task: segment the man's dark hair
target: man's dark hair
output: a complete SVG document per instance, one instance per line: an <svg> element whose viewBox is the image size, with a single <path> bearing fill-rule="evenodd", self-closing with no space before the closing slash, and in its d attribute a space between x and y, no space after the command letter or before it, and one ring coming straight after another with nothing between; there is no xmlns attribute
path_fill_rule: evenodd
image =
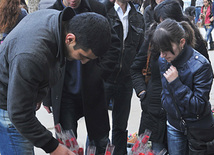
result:
<svg viewBox="0 0 214 155"><path fill-rule="evenodd" d="M74 48L75 49L82 49L87 52L90 48L96 56L100 56L104 54L108 49L110 45L111 39L111 32L109 23L107 19L103 16L96 13L88 12L87 13L83 13L76 15L70 20L66 22L64 27L65 29L65 34L69 33L73 33L75 35L76 39L76 44Z"/></svg>

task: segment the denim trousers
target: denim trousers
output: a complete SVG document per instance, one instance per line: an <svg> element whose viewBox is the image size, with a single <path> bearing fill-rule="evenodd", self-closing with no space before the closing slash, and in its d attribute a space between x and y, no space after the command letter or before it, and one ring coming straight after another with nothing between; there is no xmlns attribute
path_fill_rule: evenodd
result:
<svg viewBox="0 0 214 155"><path fill-rule="evenodd" d="M77 133L78 121L82 116L83 118L83 105L82 100L78 100L73 99L69 100L66 100L66 103L64 100L61 104L60 113L60 123L61 125L64 130L68 130L72 129L76 137L77 137ZM96 146L96 155L103 155L105 152L106 147L109 141L108 135L105 135L105 136L95 140L91 139L88 137L87 136L86 143L86 150L87 152L87 147L90 145Z"/></svg>
<svg viewBox="0 0 214 155"><path fill-rule="evenodd" d="M167 130L168 146L168 151L170 155L188 155L189 150L188 145L188 143L187 136L182 132L169 125L167 125Z"/></svg>
<svg viewBox="0 0 214 155"><path fill-rule="evenodd" d="M3 155L34 155L34 147L32 143L31 143L20 134L16 129L10 120L8 116L8 112L6 110L0 109L0 154Z"/></svg>
<svg viewBox="0 0 214 155"><path fill-rule="evenodd" d="M131 99L133 92L132 82L130 81L126 82L116 83L105 82L105 90L107 102L107 104L110 103L111 100L113 104L112 115L112 144L116 145L115 146L114 155L122 155L127 154L127 126L130 110L131 103Z"/></svg>
<svg viewBox="0 0 214 155"><path fill-rule="evenodd" d="M195 24L197 24L197 22L198 22L201 11L201 7L195 7Z"/></svg>
<svg viewBox="0 0 214 155"><path fill-rule="evenodd" d="M209 43L212 43L213 39L212 38L212 34L211 33L213 29L213 24L212 24L208 26L205 26L204 24L205 32L206 30L205 39L207 42L209 39Z"/></svg>

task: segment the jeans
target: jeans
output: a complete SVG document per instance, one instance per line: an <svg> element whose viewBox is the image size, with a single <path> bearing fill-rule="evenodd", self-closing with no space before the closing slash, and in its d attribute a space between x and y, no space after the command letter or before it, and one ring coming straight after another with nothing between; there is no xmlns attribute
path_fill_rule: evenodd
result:
<svg viewBox="0 0 214 155"><path fill-rule="evenodd" d="M197 22L198 22L201 11L201 7L195 7L195 24L197 24Z"/></svg>
<svg viewBox="0 0 214 155"><path fill-rule="evenodd" d="M170 155L188 155L189 149L188 150L188 145L187 136L182 132L169 125L167 125L167 130L168 146L168 151Z"/></svg>
<svg viewBox="0 0 214 155"><path fill-rule="evenodd" d="M115 83L105 82L105 90L106 94L107 104L110 103L110 99L111 100L113 104L112 115L112 144L116 145L115 146L114 155L122 155L127 154L127 129L126 131L129 115L130 111L131 99L133 91L132 83L131 80L127 82Z"/></svg>
<svg viewBox="0 0 214 155"><path fill-rule="evenodd" d="M0 154L3 155L34 155L34 146L18 132L10 120L9 121L8 113L6 110L0 109Z"/></svg>
<svg viewBox="0 0 214 155"><path fill-rule="evenodd" d="M205 32L206 30L205 39L206 41L210 40L209 41L211 44L213 40L212 38L212 34L211 33L213 29L213 24L212 24L208 26L205 26L204 24Z"/></svg>

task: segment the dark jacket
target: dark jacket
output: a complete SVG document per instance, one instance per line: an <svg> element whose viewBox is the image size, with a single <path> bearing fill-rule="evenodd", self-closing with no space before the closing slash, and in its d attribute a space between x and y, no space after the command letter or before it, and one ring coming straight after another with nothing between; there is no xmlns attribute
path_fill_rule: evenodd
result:
<svg viewBox="0 0 214 155"><path fill-rule="evenodd" d="M154 22L154 9L151 9L151 5L150 5L146 7L144 11L144 17L145 27L145 31L149 29L150 25Z"/></svg>
<svg viewBox="0 0 214 155"><path fill-rule="evenodd" d="M132 77L133 86L135 90L137 95L138 95L141 91L146 90L146 94L145 98L141 101L141 105L142 111L139 133L140 134L144 133L145 129L149 129L152 133L150 139L153 142L162 143L166 142L166 115L165 111L162 107L161 100L161 94L160 96L162 89L161 82L161 78L159 69L158 60L151 57L149 61L149 65L151 70L151 78L148 83L147 85L144 80L144 76L142 74L142 69L146 66L148 53L147 53L149 45L148 40L145 40L134 60L130 70Z"/></svg>
<svg viewBox="0 0 214 155"><path fill-rule="evenodd" d="M163 106L167 113L167 118L170 124L179 130L183 131L183 126L181 125L181 121L174 105L172 102L176 102L180 110L183 117L187 122L188 126L193 126L197 128L206 128L210 127L213 122L213 116L211 116L211 105L209 101L209 96L212 84L213 77L213 73L210 62L198 52L189 46L186 46L181 54L173 61L172 60L172 65L177 68L179 77L170 83L169 84L163 74L168 68L171 64L167 63L164 58L159 58L159 62L161 75L162 87L163 87L162 94L162 100Z"/></svg>
<svg viewBox="0 0 214 155"><path fill-rule="evenodd" d="M117 13L113 7L108 11L108 15L110 19L111 23L113 27L120 39L121 45L121 50L118 63L117 64L112 75L109 77L107 81L112 82L125 82L131 80L130 71L130 67L137 52L140 48L141 44L143 43L144 37L144 23L143 16L140 12L136 11L136 10L131 2L129 2L131 9L128 16L129 25L127 37L123 43L123 29L122 22L121 22Z"/></svg>
<svg viewBox="0 0 214 155"><path fill-rule="evenodd" d="M38 11L27 16L13 29L0 46L0 94L0 108L8 111L10 119L18 131L34 145L43 149L49 153L55 150L58 145L58 141L52 137L52 133L43 126L41 124L35 116L35 110L37 102L41 102L46 95L49 87L53 85L58 80L61 75L60 60L64 59L59 29L59 18L60 12L55 10L41 10L43 11Z"/></svg>
<svg viewBox="0 0 214 155"><path fill-rule="evenodd" d="M83 111L85 118L87 130L90 139L98 139L106 135L110 130L108 114L104 93L103 79L107 77L112 71L118 59L119 50L118 48L120 43L118 38L112 29L112 43L110 49L103 57L99 59L93 60L82 66L82 91ZM52 105L54 118L54 122L55 124L59 123L60 112L60 108L65 72L65 68L63 68L63 76L55 86L51 89L49 94L44 101L44 105L48 106ZM80 6L81 4L82 8L81 12L95 12L100 14L106 17L106 13L104 5L94 0L82 0ZM51 8L59 10L63 9L61 2L61 0L57 0Z"/></svg>

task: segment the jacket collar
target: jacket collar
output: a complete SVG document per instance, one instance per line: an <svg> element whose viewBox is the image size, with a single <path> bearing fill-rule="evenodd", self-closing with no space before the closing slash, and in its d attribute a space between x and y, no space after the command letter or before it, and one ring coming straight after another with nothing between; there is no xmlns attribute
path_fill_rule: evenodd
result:
<svg viewBox="0 0 214 155"><path fill-rule="evenodd" d="M75 16L75 13L72 8L68 7L67 7L61 11L58 18L59 23L58 28L58 33L57 35L59 39L59 43L57 55L56 57L60 59L60 67L62 67L65 63L65 52L66 50L64 48L64 41L63 34L62 25L63 21L67 21L71 19Z"/></svg>
<svg viewBox="0 0 214 155"><path fill-rule="evenodd" d="M185 63L189 60L193 53L193 48L191 46L185 45L183 50L182 51L174 61L172 61L172 65L176 67L182 67L184 63Z"/></svg>
<svg viewBox="0 0 214 155"><path fill-rule="evenodd" d="M108 12L108 15L115 18L118 18L119 21L119 18L116 11L115 10L113 6ZM133 14L135 12L137 12L132 2L128 2L131 7L131 9L129 13L129 16Z"/></svg>

